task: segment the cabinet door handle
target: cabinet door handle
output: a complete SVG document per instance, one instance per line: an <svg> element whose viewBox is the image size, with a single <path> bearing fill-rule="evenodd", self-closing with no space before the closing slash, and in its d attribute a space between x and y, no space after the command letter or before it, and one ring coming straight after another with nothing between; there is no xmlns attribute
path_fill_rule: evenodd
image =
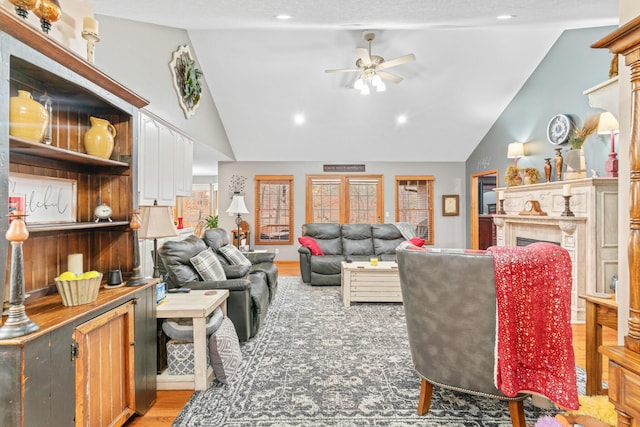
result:
<svg viewBox="0 0 640 427"><path fill-rule="evenodd" d="M130 342L130 346L135 346L136 342L135 341L131 341L133 342Z"/></svg>

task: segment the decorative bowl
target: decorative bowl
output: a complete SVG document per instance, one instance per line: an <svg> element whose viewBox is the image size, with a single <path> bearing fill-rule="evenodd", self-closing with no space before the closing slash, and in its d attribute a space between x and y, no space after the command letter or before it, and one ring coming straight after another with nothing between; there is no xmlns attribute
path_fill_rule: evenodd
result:
<svg viewBox="0 0 640 427"><path fill-rule="evenodd" d="M61 295L63 306L75 306L90 303L97 299L98 293L103 275L101 274L97 277L87 279L67 280L59 280L58 278L54 278L58 292Z"/></svg>

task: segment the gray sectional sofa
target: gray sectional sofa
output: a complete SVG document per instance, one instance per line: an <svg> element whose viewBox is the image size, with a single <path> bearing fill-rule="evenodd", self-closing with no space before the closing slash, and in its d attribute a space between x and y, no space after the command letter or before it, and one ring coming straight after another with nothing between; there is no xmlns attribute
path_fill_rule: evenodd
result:
<svg viewBox="0 0 640 427"><path fill-rule="evenodd" d="M299 249L301 275L304 282L313 285L341 285L341 261L369 261L373 255L381 261L396 261L395 251L397 246L410 236L405 236L395 224L349 224L327 223L311 223L302 225L302 236L307 236L313 238L324 254L320 255L313 255L308 247L302 246Z"/></svg>

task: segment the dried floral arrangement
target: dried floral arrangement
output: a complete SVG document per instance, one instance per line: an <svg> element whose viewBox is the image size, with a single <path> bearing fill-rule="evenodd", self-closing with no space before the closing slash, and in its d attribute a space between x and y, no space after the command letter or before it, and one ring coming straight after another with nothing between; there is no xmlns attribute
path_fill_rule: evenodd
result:
<svg viewBox="0 0 640 427"><path fill-rule="evenodd" d="M569 137L569 142L573 150L574 149L581 149L586 139L597 130L599 119L599 115L593 114L588 116L581 127L575 126L572 130Z"/></svg>
<svg viewBox="0 0 640 427"><path fill-rule="evenodd" d="M508 165L505 171L504 180L506 185L510 187L511 186L516 186L521 184L522 180L520 173L521 169L514 165Z"/></svg>
<svg viewBox="0 0 640 427"><path fill-rule="evenodd" d="M524 174L524 178L525 184L529 183L530 184L534 184L540 182L541 178L541 174L537 168L530 167L526 167L528 168L523 168Z"/></svg>

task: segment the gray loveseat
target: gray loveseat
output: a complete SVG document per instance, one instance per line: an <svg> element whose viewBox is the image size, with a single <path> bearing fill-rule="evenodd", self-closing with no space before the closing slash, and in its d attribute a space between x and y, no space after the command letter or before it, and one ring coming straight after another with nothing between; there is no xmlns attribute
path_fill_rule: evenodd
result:
<svg viewBox="0 0 640 427"><path fill-rule="evenodd" d="M302 225L302 236L312 237L325 255L313 255L310 249L302 245L299 249L301 275L303 281L312 285L341 285L341 261L369 261L373 255L381 261L396 261L396 247L406 239L395 224L349 224L327 223L311 223Z"/></svg>

